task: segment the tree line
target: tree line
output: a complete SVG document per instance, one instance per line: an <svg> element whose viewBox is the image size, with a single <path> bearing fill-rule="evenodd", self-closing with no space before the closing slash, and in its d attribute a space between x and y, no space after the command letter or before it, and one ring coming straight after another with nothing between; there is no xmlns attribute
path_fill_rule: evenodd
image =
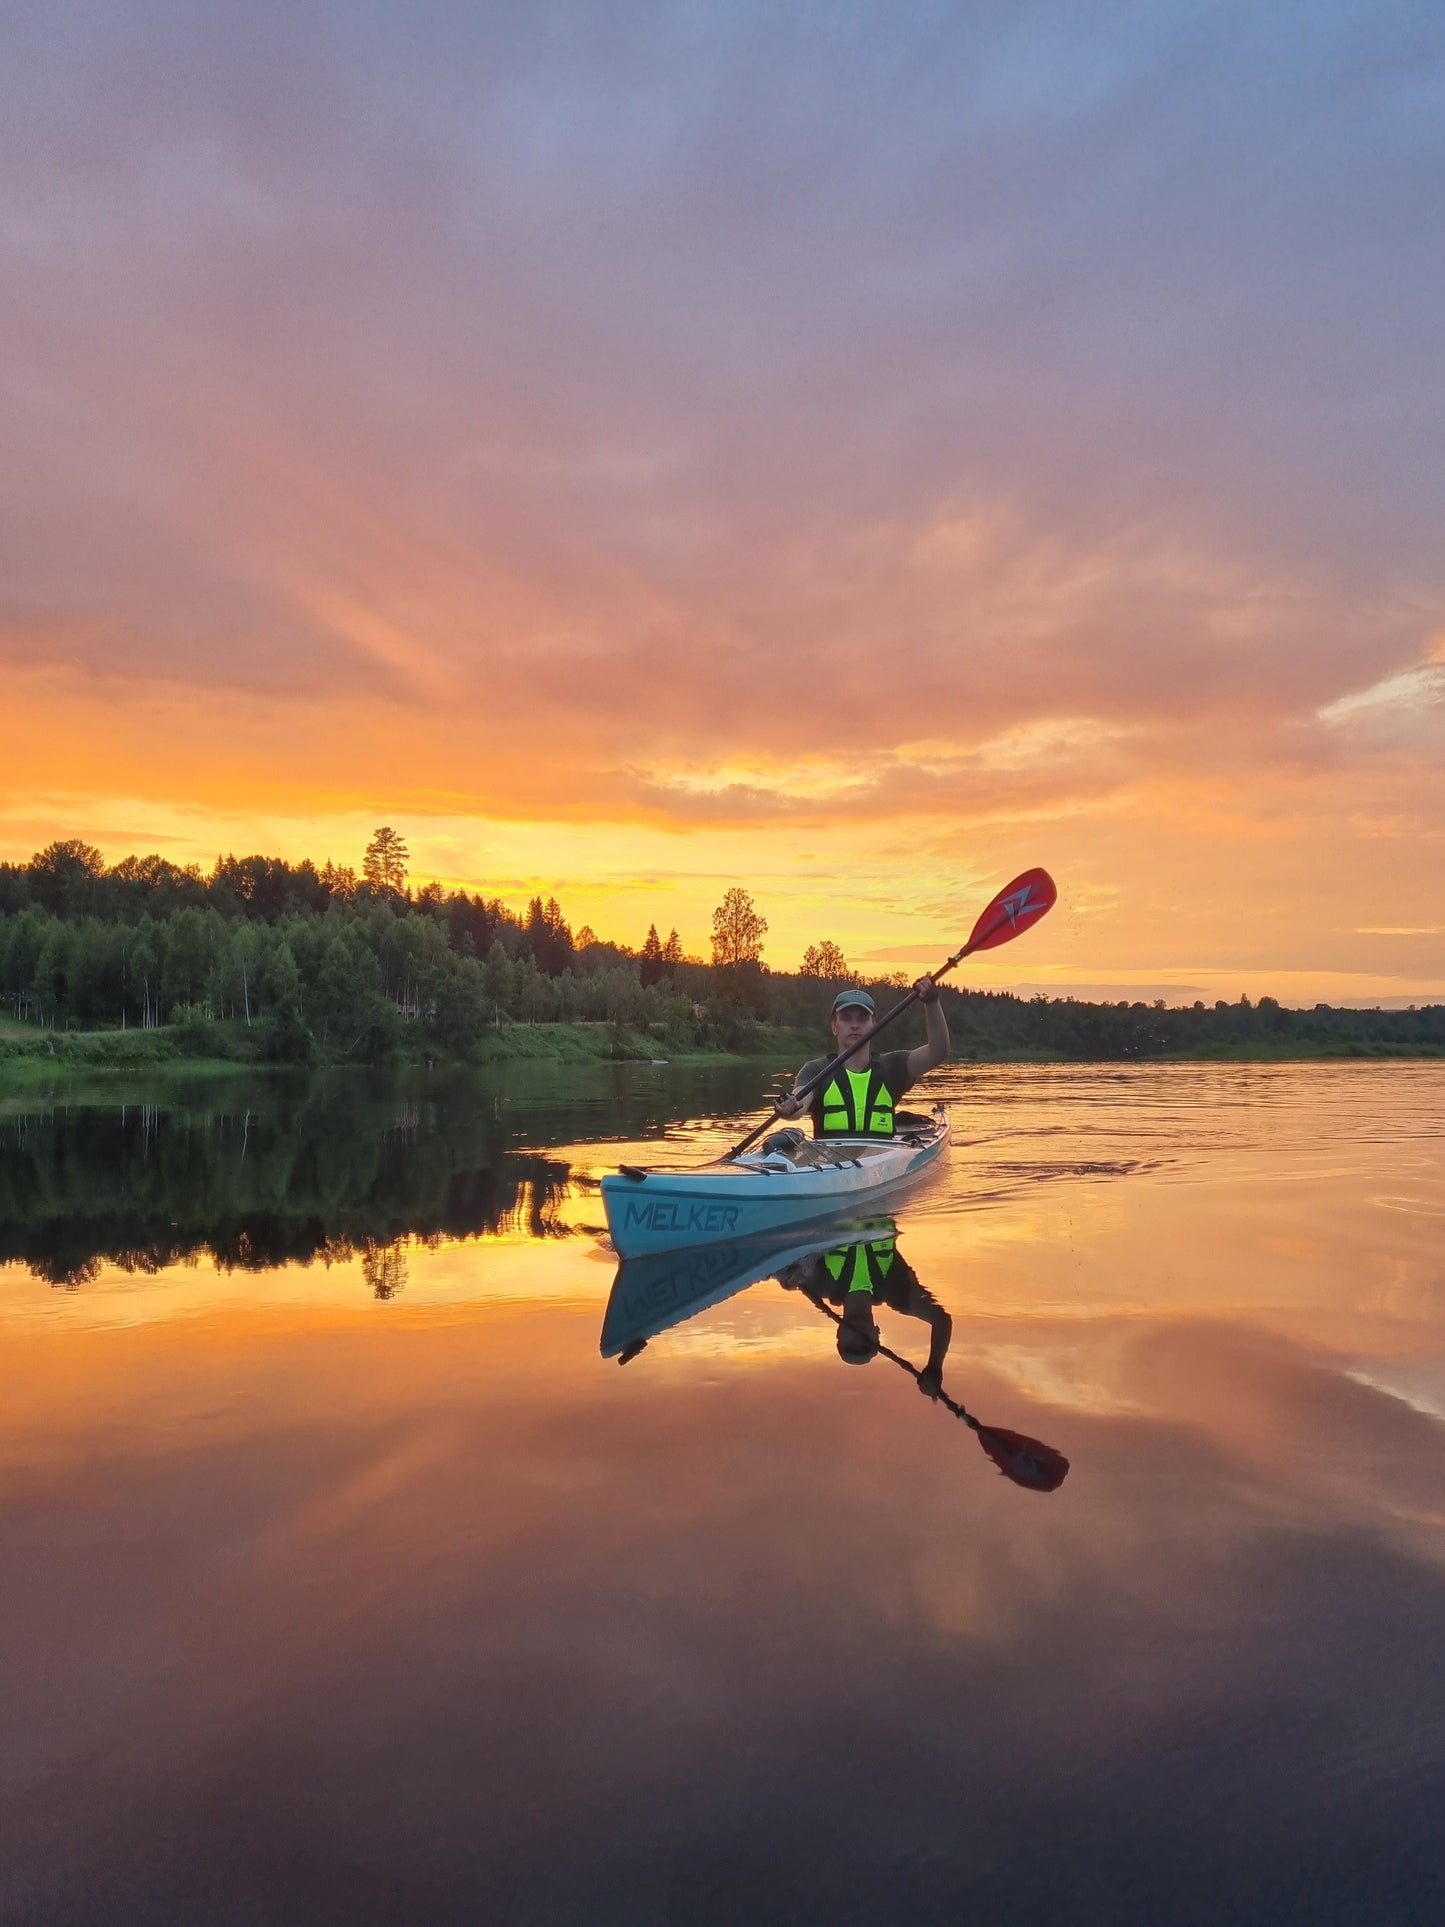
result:
<svg viewBox="0 0 1445 1927"><path fill-rule="evenodd" d="M554 897L535 896L521 917L498 898L433 885L407 890L405 841L386 827L373 836L359 877L351 868L259 856L219 858L209 875L152 854L106 866L99 851L76 839L53 844L25 864L0 864L0 990L17 1018L43 1027L183 1026L200 1038L206 1027L225 1022L253 1032L258 1054L281 1060L304 1059L314 1048L370 1061L385 1057L408 1035L449 1054L464 1052L489 1025L511 1022L607 1022L636 1029L675 1027L694 1018L697 997L707 995L706 969L685 959L675 929L664 942L653 927L638 952L574 930Z"/></svg>
<svg viewBox="0 0 1445 1927"><path fill-rule="evenodd" d="M76 839L54 843L24 864L0 864L0 993L19 1020L44 1027L182 1027L186 1049L215 1049L221 1026L238 1036L240 1053L296 1062L315 1055L379 1062L404 1047L464 1057L490 1027L516 1022L609 1023L628 1036L666 1040L668 1050L715 1043L734 1049L764 1024L820 1030L840 983L863 983L883 1009L907 977L856 971L830 938L811 944L795 972L771 970L762 958L767 922L743 887L729 889L713 915L711 963L686 956L675 929L663 940L654 924L637 950L573 928L554 897L535 896L519 917L497 897L406 884L406 842L386 826L370 840L361 870L260 856L218 858L210 874L151 855L106 865L99 851ZM1125 1059L1196 1054L1431 1053L1445 1050L1445 1006L1399 1011L1285 1008L1269 997L1170 1010L1161 1003L1094 1003L954 989L943 992L957 1057Z"/></svg>

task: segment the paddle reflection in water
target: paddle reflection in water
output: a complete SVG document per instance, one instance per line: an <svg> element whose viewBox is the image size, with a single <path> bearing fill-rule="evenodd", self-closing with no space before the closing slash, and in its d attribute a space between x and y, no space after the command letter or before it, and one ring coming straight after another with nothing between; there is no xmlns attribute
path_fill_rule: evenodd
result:
<svg viewBox="0 0 1445 1927"><path fill-rule="evenodd" d="M737 1240L622 1262L616 1275L604 1316L600 1351L626 1365L639 1355L651 1339L767 1278L801 1295L836 1326L838 1357L848 1364L865 1364L881 1356L912 1375L923 1393L965 1423L1003 1476L1026 1489L1051 1493L1064 1482L1070 1461L1052 1446L1008 1429L983 1423L943 1390L943 1367L952 1335L952 1320L899 1250L897 1222L883 1217L851 1226L833 1225L807 1239ZM931 1334L927 1361L921 1368L882 1342L876 1315L878 1307L926 1323Z"/></svg>

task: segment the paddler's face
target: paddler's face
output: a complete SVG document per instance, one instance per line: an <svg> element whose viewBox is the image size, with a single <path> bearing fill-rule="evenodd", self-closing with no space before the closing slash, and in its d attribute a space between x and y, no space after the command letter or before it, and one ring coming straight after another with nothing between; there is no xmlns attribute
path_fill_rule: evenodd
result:
<svg viewBox="0 0 1445 1927"><path fill-rule="evenodd" d="M848 1005L833 1013L831 1021L832 1032L839 1051L850 1050L871 1026L874 1020L866 1010L856 1005Z"/></svg>

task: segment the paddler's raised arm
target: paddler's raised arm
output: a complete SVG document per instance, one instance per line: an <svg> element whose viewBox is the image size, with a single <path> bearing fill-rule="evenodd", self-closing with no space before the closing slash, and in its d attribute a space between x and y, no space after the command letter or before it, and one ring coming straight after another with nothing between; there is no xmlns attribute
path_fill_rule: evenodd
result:
<svg viewBox="0 0 1445 1927"><path fill-rule="evenodd" d="M927 1031L927 1042L909 1051L908 1068L910 1080L915 1081L948 1058L951 1052L951 1038L940 1000L938 987L931 977L923 977L915 985L925 1012Z"/></svg>

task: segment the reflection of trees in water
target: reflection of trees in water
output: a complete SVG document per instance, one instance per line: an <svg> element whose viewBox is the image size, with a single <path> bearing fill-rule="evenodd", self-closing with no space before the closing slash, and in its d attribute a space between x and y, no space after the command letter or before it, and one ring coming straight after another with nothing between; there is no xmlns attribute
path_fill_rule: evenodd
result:
<svg viewBox="0 0 1445 1927"><path fill-rule="evenodd" d="M207 1253L226 1270L351 1261L413 1239L425 1243L523 1231L536 1238L561 1234L557 1210L568 1189L569 1166L563 1161L511 1149L495 1117L414 1102L402 1108L302 1104L287 1115L83 1110L9 1120L0 1125L0 1261L19 1259L52 1283L73 1286L90 1281L102 1260L142 1274Z"/></svg>
<svg viewBox="0 0 1445 1927"><path fill-rule="evenodd" d="M403 1246L399 1244L387 1247L372 1247L362 1251L361 1262L363 1277L376 1298L380 1300L391 1300L403 1289L407 1274L407 1264Z"/></svg>
<svg viewBox="0 0 1445 1927"><path fill-rule="evenodd" d="M100 1275L101 1263L98 1258L91 1258L72 1267L61 1277L48 1280L54 1285L60 1288L73 1291L78 1290L81 1286L92 1282Z"/></svg>
<svg viewBox="0 0 1445 1927"><path fill-rule="evenodd" d="M571 1229L558 1219L558 1208L569 1190L569 1167L564 1164L536 1160L542 1168L519 1184L516 1204L511 1214L510 1230L524 1227L533 1239L567 1236Z"/></svg>

